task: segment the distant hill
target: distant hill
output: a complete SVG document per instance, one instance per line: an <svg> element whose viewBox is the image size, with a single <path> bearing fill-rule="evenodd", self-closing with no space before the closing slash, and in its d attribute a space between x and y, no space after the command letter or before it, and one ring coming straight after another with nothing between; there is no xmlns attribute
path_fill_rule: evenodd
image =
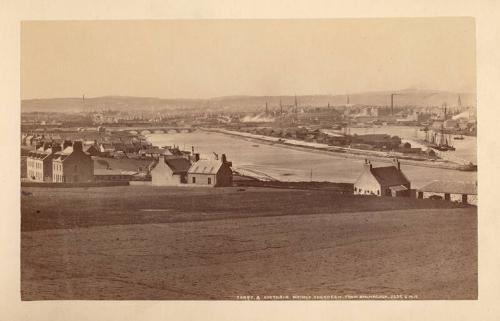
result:
<svg viewBox="0 0 500 321"><path fill-rule="evenodd" d="M280 102L284 107L294 105L295 96L290 95L282 96L227 96L204 99L167 99L148 97L111 96L88 98L66 98L36 99L22 100L21 105L22 112L42 111L47 112L77 112L94 110L109 109L126 111L151 110L178 110L187 109L247 111L264 108L267 101L269 109L279 109ZM363 105L386 106L390 105L390 94L395 92L394 102L395 106L440 106L445 102L451 107L457 107L459 94L463 106L476 106L476 93L459 93L430 90L407 89L392 92L384 91L349 94L349 103L354 105L358 104ZM298 95L297 100L299 106L316 107L331 105L336 106L346 105L347 95Z"/></svg>

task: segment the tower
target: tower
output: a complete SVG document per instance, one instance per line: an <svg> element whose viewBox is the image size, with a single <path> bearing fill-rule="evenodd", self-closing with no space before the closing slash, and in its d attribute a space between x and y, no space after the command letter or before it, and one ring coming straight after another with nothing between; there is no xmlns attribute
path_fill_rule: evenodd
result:
<svg viewBox="0 0 500 321"><path fill-rule="evenodd" d="M394 95L396 94L391 94L391 115L394 115Z"/></svg>

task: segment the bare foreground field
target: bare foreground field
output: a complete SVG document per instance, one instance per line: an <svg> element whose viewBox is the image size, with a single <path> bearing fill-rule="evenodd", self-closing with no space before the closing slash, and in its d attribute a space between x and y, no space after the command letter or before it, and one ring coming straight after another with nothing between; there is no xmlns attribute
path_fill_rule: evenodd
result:
<svg viewBox="0 0 500 321"><path fill-rule="evenodd" d="M192 188L114 187L60 189L22 188L33 195L21 198L21 292L23 300L70 299L236 299L240 296L257 295L308 296L387 295L411 295L421 299L477 299L477 210L440 201L344 196L325 191L289 190L250 188L239 192L237 188Z"/></svg>

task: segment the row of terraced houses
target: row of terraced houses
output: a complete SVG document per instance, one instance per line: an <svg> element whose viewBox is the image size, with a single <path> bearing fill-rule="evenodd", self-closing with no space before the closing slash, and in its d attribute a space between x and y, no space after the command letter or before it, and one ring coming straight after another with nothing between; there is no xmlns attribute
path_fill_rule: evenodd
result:
<svg viewBox="0 0 500 321"><path fill-rule="evenodd" d="M61 144L45 142L39 147L28 154L26 162L28 180L38 182L73 183L82 183L100 181L118 180L122 181L133 180L133 173L107 169L94 169L94 161L90 152L84 148L81 141L65 141ZM229 186L233 184L232 178L233 174L231 169L232 163L228 162L224 153L220 159L216 153L216 159L201 159L198 153L191 156L189 152L177 153L170 153L165 149L158 149L163 151L155 156L156 160L148 166L152 185L163 186L178 186L183 184L210 186Z"/></svg>

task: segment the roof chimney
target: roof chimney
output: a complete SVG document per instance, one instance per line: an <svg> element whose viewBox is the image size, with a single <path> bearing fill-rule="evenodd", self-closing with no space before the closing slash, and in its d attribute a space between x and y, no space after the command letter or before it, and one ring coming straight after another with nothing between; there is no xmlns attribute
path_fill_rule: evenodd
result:
<svg viewBox="0 0 500 321"><path fill-rule="evenodd" d="M364 166L364 168L372 170L370 169L372 169L372 165L370 161L367 160L369 159L365 159Z"/></svg>
<svg viewBox="0 0 500 321"><path fill-rule="evenodd" d="M221 159L222 163L226 163L227 162L226 155L224 154L222 154Z"/></svg>
<svg viewBox="0 0 500 321"><path fill-rule="evenodd" d="M83 151L82 142L83 141L73 141L73 151Z"/></svg>
<svg viewBox="0 0 500 321"><path fill-rule="evenodd" d="M398 170L401 170L400 165L400 161L396 158L394 158L394 162L396 167L397 167Z"/></svg>
<svg viewBox="0 0 500 321"><path fill-rule="evenodd" d="M51 148L52 153L55 153L61 151L61 145L57 144L53 144Z"/></svg>
<svg viewBox="0 0 500 321"><path fill-rule="evenodd" d="M200 154L199 153L195 153L194 156L195 162L199 161L200 159Z"/></svg>
<svg viewBox="0 0 500 321"><path fill-rule="evenodd" d="M67 147L71 146L71 144L72 144L70 140L64 140L62 143L62 150L63 150Z"/></svg>

